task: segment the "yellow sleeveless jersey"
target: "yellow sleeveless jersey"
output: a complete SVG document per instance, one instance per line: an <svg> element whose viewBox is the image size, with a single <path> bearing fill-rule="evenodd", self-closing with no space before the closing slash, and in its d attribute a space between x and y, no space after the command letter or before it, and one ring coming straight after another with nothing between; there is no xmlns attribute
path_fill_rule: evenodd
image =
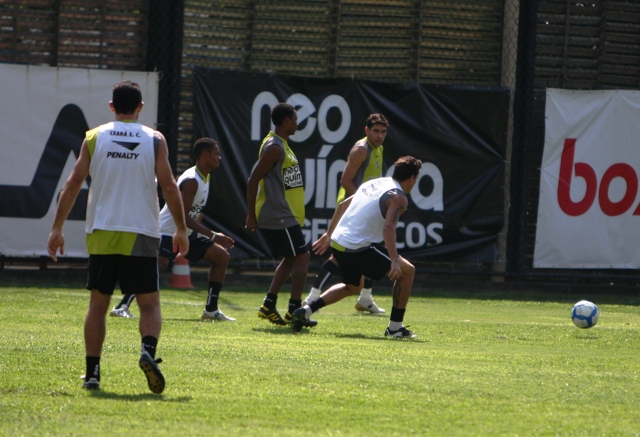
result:
<svg viewBox="0 0 640 437"><path fill-rule="evenodd" d="M298 224L303 227L305 215L303 179L297 158L289 147L288 142L271 131L265 138L262 143L259 154L260 156L265 148L274 145L281 147L283 152L281 158L260 182L256 202L256 214L258 221L258 227L266 229L284 229Z"/></svg>
<svg viewBox="0 0 640 437"><path fill-rule="evenodd" d="M353 147L364 147L367 151L367 157L356 173L353 182L357 189L363 182L378 178L382 176L383 158L383 145L381 145L377 148L374 148L365 137L357 142ZM341 186L338 193L336 204L338 204L347 197L345 188Z"/></svg>

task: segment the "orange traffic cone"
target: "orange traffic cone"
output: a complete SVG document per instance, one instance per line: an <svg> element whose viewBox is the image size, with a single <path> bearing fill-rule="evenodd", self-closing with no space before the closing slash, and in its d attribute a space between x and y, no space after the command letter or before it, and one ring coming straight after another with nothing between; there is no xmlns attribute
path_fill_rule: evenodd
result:
<svg viewBox="0 0 640 437"><path fill-rule="evenodd" d="M179 257L175 259L175 261L172 270L172 275L170 283L171 287L183 289L195 289L191 282L190 275L189 261L183 257Z"/></svg>

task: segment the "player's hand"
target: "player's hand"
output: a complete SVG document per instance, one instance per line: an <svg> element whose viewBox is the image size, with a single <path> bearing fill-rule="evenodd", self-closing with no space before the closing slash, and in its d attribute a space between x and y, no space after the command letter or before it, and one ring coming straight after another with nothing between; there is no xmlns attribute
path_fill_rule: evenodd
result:
<svg viewBox="0 0 640 437"><path fill-rule="evenodd" d="M52 230L48 238L47 247L48 254L52 258L54 262L57 262L57 253L59 248L60 255L64 255L64 249L65 239L63 233L60 231L56 231Z"/></svg>
<svg viewBox="0 0 640 437"><path fill-rule="evenodd" d="M400 279L402 277L402 273L399 261L392 261L390 270L387 274L388 277L393 281Z"/></svg>
<svg viewBox="0 0 640 437"><path fill-rule="evenodd" d="M329 235L325 232L318 240L312 244L312 248L313 252L317 255L321 255L325 253L328 249L329 248L331 243L331 239Z"/></svg>
<svg viewBox="0 0 640 437"><path fill-rule="evenodd" d="M230 249L234 247L235 241L230 237L226 236L226 235L219 232L216 232L214 240L215 243L220 245L226 249Z"/></svg>
<svg viewBox="0 0 640 437"><path fill-rule="evenodd" d="M189 241L187 236L186 231L179 231L179 230L174 233L173 238L173 252L177 253L176 257L184 257L188 254L189 248Z"/></svg>
<svg viewBox="0 0 640 437"><path fill-rule="evenodd" d="M257 228L257 220L255 216L248 215L246 221L245 228L251 232L255 232Z"/></svg>

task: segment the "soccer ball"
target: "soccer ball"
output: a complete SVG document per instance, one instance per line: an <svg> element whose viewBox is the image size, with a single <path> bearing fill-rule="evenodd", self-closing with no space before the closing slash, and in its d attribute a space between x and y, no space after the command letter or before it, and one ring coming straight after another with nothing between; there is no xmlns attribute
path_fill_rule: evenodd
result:
<svg viewBox="0 0 640 437"><path fill-rule="evenodd" d="M577 327L582 328L589 328L595 326L598 322L600 313L598 307L590 301L582 300L575 304L572 310L571 317L573 322Z"/></svg>

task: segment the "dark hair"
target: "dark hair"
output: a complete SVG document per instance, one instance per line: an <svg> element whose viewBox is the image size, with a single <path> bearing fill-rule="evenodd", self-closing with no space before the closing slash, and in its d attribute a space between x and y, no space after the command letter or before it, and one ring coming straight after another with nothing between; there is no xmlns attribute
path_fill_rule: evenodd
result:
<svg viewBox="0 0 640 437"><path fill-rule="evenodd" d="M388 127L389 126L389 122L388 121L384 115L380 113L373 113L375 114L370 114L366 121L366 127L371 128L376 124L380 124Z"/></svg>
<svg viewBox="0 0 640 437"><path fill-rule="evenodd" d="M219 147L217 142L213 138L204 137L196 140L193 146L193 153L196 160L198 160L201 155L203 151L210 151L217 147Z"/></svg>
<svg viewBox="0 0 640 437"><path fill-rule="evenodd" d="M404 156L397 159L392 178L398 181L402 182L408 179L412 176L417 176L419 173L422 165L422 161L418 159L411 156Z"/></svg>
<svg viewBox="0 0 640 437"><path fill-rule="evenodd" d="M292 105L285 103L281 102L276 105L272 110L271 115L271 119L274 125L279 126L281 125L285 118L289 117L293 117L295 113L295 109Z"/></svg>
<svg viewBox="0 0 640 437"><path fill-rule="evenodd" d="M112 91L112 99L113 105L117 114L133 114L142 101L142 95L141 90L138 84L127 80L115 84Z"/></svg>

